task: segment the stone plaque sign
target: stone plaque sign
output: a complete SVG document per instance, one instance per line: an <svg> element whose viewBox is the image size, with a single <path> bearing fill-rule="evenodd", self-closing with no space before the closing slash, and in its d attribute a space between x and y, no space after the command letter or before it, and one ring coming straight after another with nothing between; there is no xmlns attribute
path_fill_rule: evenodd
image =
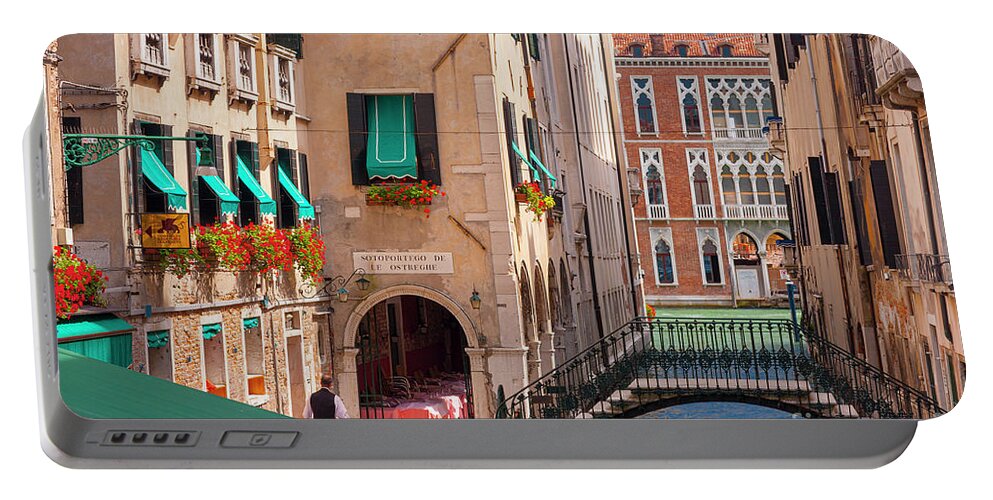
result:
<svg viewBox="0 0 993 500"><path fill-rule="evenodd" d="M453 258L451 253L445 252L353 252L353 264L355 269L363 268L368 274L454 274Z"/></svg>

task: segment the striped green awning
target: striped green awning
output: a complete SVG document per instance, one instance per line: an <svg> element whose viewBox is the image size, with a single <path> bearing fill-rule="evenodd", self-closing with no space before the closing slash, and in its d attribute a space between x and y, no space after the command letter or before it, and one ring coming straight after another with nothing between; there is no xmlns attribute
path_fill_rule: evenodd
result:
<svg viewBox="0 0 993 500"><path fill-rule="evenodd" d="M259 202L259 209L262 214L274 216L276 214L277 206L275 201L265 192L252 172L244 162L240 156L236 156L238 177L245 186L249 189Z"/></svg>
<svg viewBox="0 0 993 500"><path fill-rule="evenodd" d="M201 177L220 200L221 213L225 215L236 215L239 207L240 201L237 196L233 193L219 177L215 175L205 175Z"/></svg>
<svg viewBox="0 0 993 500"><path fill-rule="evenodd" d="M186 209L186 193L173 176L169 173L155 152L140 148L141 166L143 175L150 183L167 196L167 203L169 208L175 210L181 210Z"/></svg>
<svg viewBox="0 0 993 500"><path fill-rule="evenodd" d="M58 353L60 390L62 398L69 409L81 417L97 419L271 419L288 417L151 376L88 358L61 348Z"/></svg>
<svg viewBox="0 0 993 500"><path fill-rule="evenodd" d="M366 101L368 130L366 163L369 179L416 179L417 175L416 143L414 126L413 99L411 95L379 95L368 96Z"/></svg>
<svg viewBox="0 0 993 500"><path fill-rule="evenodd" d="M298 208L298 220L310 220L315 218L315 212L314 208L293 183L291 179L284 173L282 169L277 169L278 173L278 179L280 184L294 201Z"/></svg>
<svg viewBox="0 0 993 500"><path fill-rule="evenodd" d="M219 322L214 324L208 324L202 326L202 333L204 340L210 340L217 336L222 330L222 326Z"/></svg>
<svg viewBox="0 0 993 500"><path fill-rule="evenodd" d="M551 188L555 188L557 180L557 178L553 175L550 172L543 164L533 150L529 151L531 160L533 160L534 163L540 170L549 179Z"/></svg>

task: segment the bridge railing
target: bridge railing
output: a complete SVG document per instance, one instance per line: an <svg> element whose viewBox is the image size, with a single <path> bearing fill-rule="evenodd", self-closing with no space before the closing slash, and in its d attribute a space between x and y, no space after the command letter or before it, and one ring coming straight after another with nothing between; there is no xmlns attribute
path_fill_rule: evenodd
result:
<svg viewBox="0 0 993 500"><path fill-rule="evenodd" d="M578 354L502 402L497 415L506 418L588 418L630 416L644 412L646 408L661 407L674 398L684 401L716 399L763 402L786 410L826 417L855 417L926 418L942 411L932 399L888 376L822 338L813 336L786 320L714 320L637 318Z"/></svg>

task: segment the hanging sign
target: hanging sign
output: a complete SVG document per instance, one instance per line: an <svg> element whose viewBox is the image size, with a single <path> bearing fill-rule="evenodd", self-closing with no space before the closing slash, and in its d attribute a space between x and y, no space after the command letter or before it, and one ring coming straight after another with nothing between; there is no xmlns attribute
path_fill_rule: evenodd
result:
<svg viewBox="0 0 993 500"><path fill-rule="evenodd" d="M183 213L169 213L165 214L141 214L141 226L140 231L142 247L150 249L187 249L191 247L191 242L189 224L189 214Z"/></svg>

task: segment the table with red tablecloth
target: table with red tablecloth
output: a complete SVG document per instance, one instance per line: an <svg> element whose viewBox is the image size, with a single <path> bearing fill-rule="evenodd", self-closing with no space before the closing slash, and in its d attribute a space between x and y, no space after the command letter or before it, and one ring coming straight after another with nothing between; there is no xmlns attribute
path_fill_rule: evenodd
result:
<svg viewBox="0 0 993 500"><path fill-rule="evenodd" d="M468 418L468 404L466 395L465 384L462 380L443 379L422 387L417 391L412 392L410 398L400 399L396 406L384 406L380 407L362 406L360 414L361 418L380 419L457 419Z"/></svg>

